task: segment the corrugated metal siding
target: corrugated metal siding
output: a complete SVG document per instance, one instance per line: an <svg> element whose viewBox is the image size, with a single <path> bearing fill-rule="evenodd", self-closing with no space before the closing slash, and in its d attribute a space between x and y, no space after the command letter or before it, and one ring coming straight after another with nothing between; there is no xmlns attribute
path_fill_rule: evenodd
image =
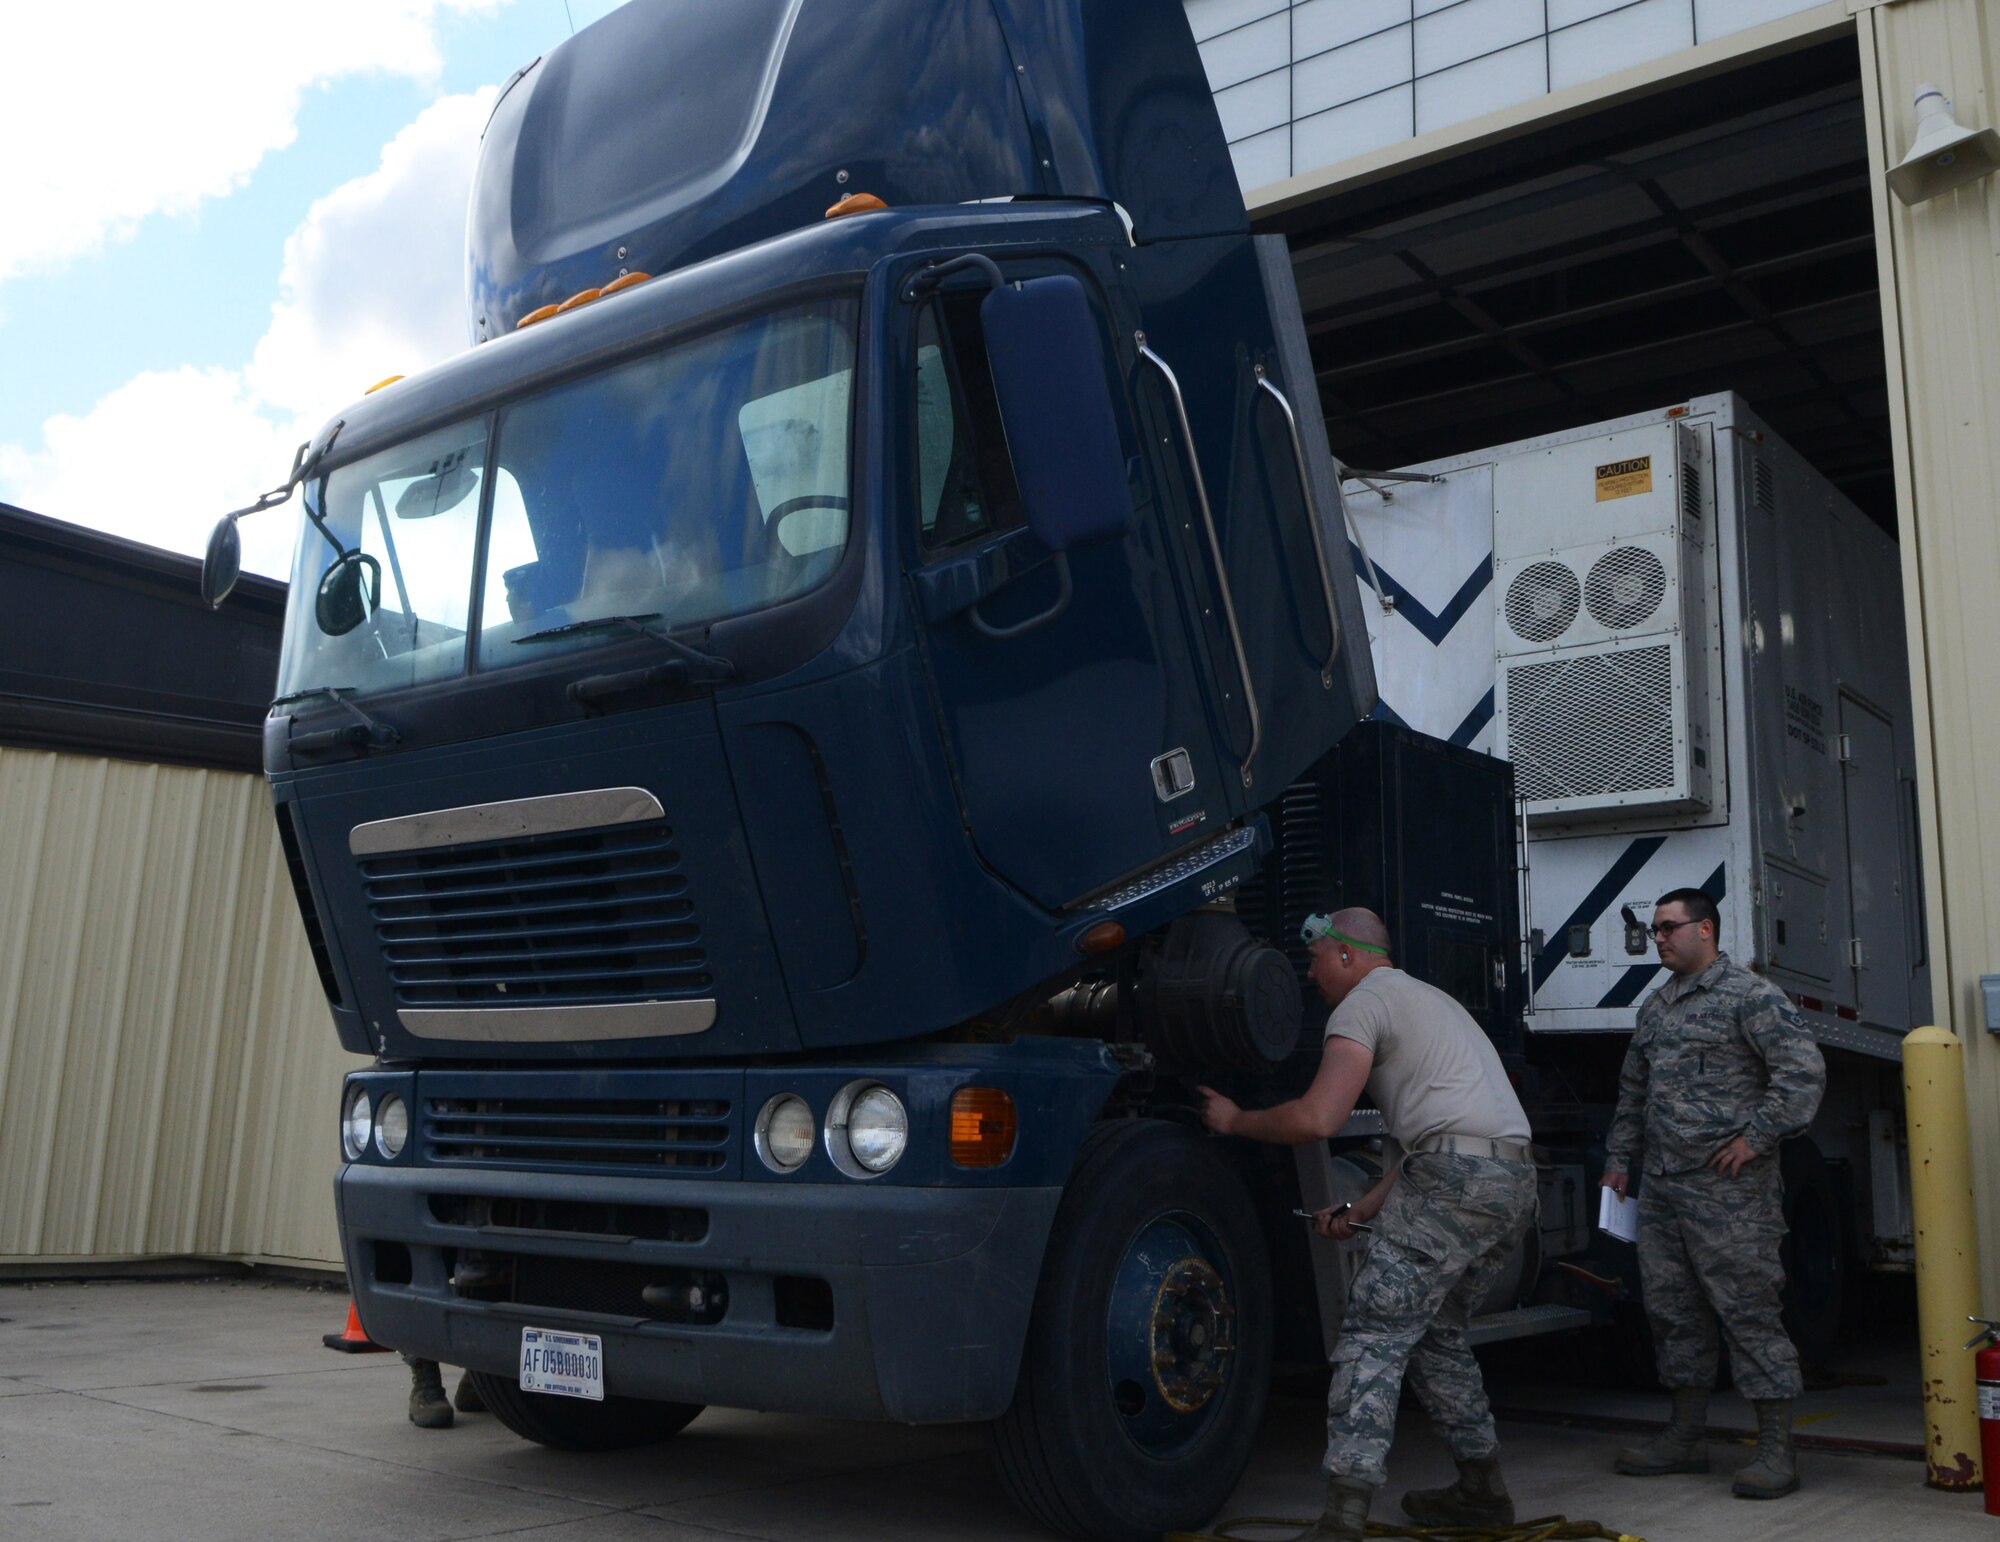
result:
<svg viewBox="0 0 2000 1542"><path fill-rule="evenodd" d="M2000 1041L1984 1032L1977 977L2000 969L2000 727L1992 695L1993 661L2000 658L2000 525L1994 506L2000 474L2000 299L2000 178L1988 178L1909 209L1889 193L1881 173L1907 152L1914 133L1912 98L1919 84L1935 81L1955 101L1960 122L1969 127L2000 127L2000 31L1990 0L1910 0L1866 9L1859 17L1870 135L1893 420L1897 426L1896 475L1920 761L1923 765L1925 872L1937 1014L1965 1041L1982 1274L1988 1311L2000 1297Z"/></svg>
<svg viewBox="0 0 2000 1542"><path fill-rule="evenodd" d="M258 776L0 748L0 1262L191 1255L339 1263L331 1194L338 1084L355 1059L338 1048L296 911L262 780Z"/></svg>

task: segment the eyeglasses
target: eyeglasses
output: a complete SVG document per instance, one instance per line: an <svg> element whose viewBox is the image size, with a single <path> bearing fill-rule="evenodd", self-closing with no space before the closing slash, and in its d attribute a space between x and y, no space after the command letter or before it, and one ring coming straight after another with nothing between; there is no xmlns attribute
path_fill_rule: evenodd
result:
<svg viewBox="0 0 2000 1542"><path fill-rule="evenodd" d="M1658 938L1669 936L1680 927L1693 924L1699 924L1696 918L1671 922L1655 922L1648 929L1653 937Z"/></svg>

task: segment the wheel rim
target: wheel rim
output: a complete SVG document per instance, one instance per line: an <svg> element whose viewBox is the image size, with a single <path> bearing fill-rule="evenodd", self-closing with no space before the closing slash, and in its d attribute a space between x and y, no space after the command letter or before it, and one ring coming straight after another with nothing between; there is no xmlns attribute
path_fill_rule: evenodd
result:
<svg viewBox="0 0 2000 1542"><path fill-rule="evenodd" d="M1191 1216L1172 1213L1149 1222L1131 1236L1115 1273L1107 1315L1107 1387L1121 1424L1134 1443L1150 1454L1168 1456L1197 1439L1213 1420L1226 1385L1237 1346L1235 1296L1229 1259L1212 1235Z"/></svg>

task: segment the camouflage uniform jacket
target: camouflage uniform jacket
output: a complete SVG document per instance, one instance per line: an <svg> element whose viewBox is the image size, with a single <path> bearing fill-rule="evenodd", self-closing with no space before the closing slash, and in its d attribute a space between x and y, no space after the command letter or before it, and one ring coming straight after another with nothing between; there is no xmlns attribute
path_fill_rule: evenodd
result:
<svg viewBox="0 0 2000 1542"><path fill-rule="evenodd" d="M1621 1071L1618 1103L1607 1140L1607 1169L1629 1171L1643 1147L1646 1172L1691 1172L1739 1133L1762 1157L1773 1154L1782 1140L1807 1128L1819 1104L1826 1083L1823 1055L1790 1002L1776 986L1720 955L1695 977L1673 976L1643 1004Z"/></svg>

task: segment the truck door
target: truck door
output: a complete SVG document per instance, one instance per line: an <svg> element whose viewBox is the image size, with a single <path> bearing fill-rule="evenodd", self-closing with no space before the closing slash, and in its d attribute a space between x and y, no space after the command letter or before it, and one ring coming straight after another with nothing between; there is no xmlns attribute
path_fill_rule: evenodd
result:
<svg viewBox="0 0 2000 1542"><path fill-rule="evenodd" d="M934 702L955 774L957 794L975 846L992 869L1046 908L1060 908L1221 828L1230 816L1212 755L1197 671L1181 619L1170 552L1155 506L1134 481L1134 506L1127 535L1050 558L1026 529L978 318L983 287L945 287L918 304L906 358L912 405L908 472L916 513L909 570ZM1101 296L1092 290L1108 392L1129 454L1137 458L1130 408L1116 379Z"/></svg>

